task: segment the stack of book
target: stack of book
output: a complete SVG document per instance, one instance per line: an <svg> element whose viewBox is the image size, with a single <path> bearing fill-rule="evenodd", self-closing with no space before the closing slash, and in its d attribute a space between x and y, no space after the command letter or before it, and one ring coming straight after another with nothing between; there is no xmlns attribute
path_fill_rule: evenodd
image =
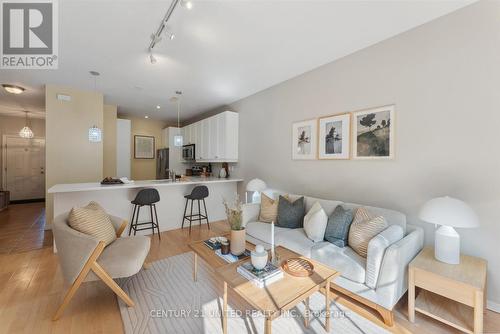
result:
<svg viewBox="0 0 500 334"><path fill-rule="evenodd" d="M283 277L283 273L279 268L268 262L264 269L260 270L255 269L251 263L252 262L246 262L237 267L237 272L244 277L250 281L255 285L260 288L271 284L277 281Z"/></svg>
<svg viewBox="0 0 500 334"><path fill-rule="evenodd" d="M244 253L238 256L236 256L230 253L226 254L222 254L221 249L217 249L215 252L216 256L217 255L229 263L233 263L250 256L250 252L249 250L245 250Z"/></svg>
<svg viewBox="0 0 500 334"><path fill-rule="evenodd" d="M213 250L216 250L221 248L221 243L215 238L210 238L212 239L204 240L204 244L208 247Z"/></svg>

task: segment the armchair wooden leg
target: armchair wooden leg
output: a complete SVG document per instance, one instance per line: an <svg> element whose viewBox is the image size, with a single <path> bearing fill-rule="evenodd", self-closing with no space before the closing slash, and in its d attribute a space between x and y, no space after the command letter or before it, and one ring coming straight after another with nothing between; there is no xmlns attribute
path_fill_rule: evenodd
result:
<svg viewBox="0 0 500 334"><path fill-rule="evenodd" d="M60 317L78 289L83 282L88 273L92 268L92 266L95 262L102 252L105 246L105 242L101 241L97 246L87 261L79 274L75 280L66 294L62 303L56 312L53 318L54 321L59 319Z"/></svg>
<svg viewBox="0 0 500 334"><path fill-rule="evenodd" d="M97 276L103 280L105 284L113 290L117 296L121 298L129 307L133 307L135 305L134 303L130 298L106 272L96 261L92 266L92 269Z"/></svg>

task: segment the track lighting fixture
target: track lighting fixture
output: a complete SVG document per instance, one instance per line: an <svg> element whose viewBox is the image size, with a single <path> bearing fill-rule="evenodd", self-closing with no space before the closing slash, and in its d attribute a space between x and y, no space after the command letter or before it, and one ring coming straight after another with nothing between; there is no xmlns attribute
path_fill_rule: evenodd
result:
<svg viewBox="0 0 500 334"><path fill-rule="evenodd" d="M149 56L151 64L156 64L157 60L154 56L152 52L150 54L150 58Z"/></svg>

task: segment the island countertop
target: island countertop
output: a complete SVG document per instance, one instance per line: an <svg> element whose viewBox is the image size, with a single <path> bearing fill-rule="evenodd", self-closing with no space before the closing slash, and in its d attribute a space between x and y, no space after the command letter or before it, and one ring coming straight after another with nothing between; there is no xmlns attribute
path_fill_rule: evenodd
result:
<svg viewBox="0 0 500 334"><path fill-rule="evenodd" d="M242 182L244 179L234 178L228 178L206 177L192 176L190 177L186 177L186 181L179 181L173 182L169 179L161 180L147 180L135 181L131 183L124 184L102 185L98 182L86 183L57 184L48 189L48 193L54 194L59 193L81 192L86 191L112 190L151 187L173 187L183 185L206 184L224 183L233 182Z"/></svg>

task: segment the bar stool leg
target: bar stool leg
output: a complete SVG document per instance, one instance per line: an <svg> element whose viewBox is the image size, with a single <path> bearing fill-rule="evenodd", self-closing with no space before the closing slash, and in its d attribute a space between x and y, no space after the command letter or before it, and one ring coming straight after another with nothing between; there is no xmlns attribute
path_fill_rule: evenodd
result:
<svg viewBox="0 0 500 334"><path fill-rule="evenodd" d="M191 207L189 221L190 222L189 231L191 234L191 228L193 217L192 219L193 213L193 200L191 200Z"/></svg>
<svg viewBox="0 0 500 334"><path fill-rule="evenodd" d="M181 228L182 230L183 228L183 226L186 219L186 210L187 212L188 199L186 199L185 207L183 217Z"/></svg>
<svg viewBox="0 0 500 334"><path fill-rule="evenodd" d="M134 219L137 205L134 205L132 217L132 219L131 219L129 228L128 235L129 237L131 234L132 228L133 222L134 224Z"/></svg>
<svg viewBox="0 0 500 334"><path fill-rule="evenodd" d="M149 205L150 211L150 216L152 228L152 233L154 238L155 231L155 228L153 215L153 211L152 204Z"/></svg>
<svg viewBox="0 0 500 334"><path fill-rule="evenodd" d="M208 215L206 207L205 199L203 199L203 203L205 212L205 217L207 218L205 218L207 222L208 229L210 230L209 219L208 220Z"/></svg>
<svg viewBox="0 0 500 334"><path fill-rule="evenodd" d="M136 224L135 222L134 229L134 236L135 236L137 231L137 227L139 216L140 208L141 206L139 205L137 209Z"/></svg>
<svg viewBox="0 0 500 334"><path fill-rule="evenodd" d="M156 224L158 235L159 240L161 241L161 237L159 227L159 223L157 215L156 206L154 203L153 206L156 220ZM153 229L154 231L154 228Z"/></svg>
<svg viewBox="0 0 500 334"><path fill-rule="evenodd" d="M199 228L201 229L202 218L201 214L200 201L199 199L197 200L198 204L198 214Z"/></svg>

